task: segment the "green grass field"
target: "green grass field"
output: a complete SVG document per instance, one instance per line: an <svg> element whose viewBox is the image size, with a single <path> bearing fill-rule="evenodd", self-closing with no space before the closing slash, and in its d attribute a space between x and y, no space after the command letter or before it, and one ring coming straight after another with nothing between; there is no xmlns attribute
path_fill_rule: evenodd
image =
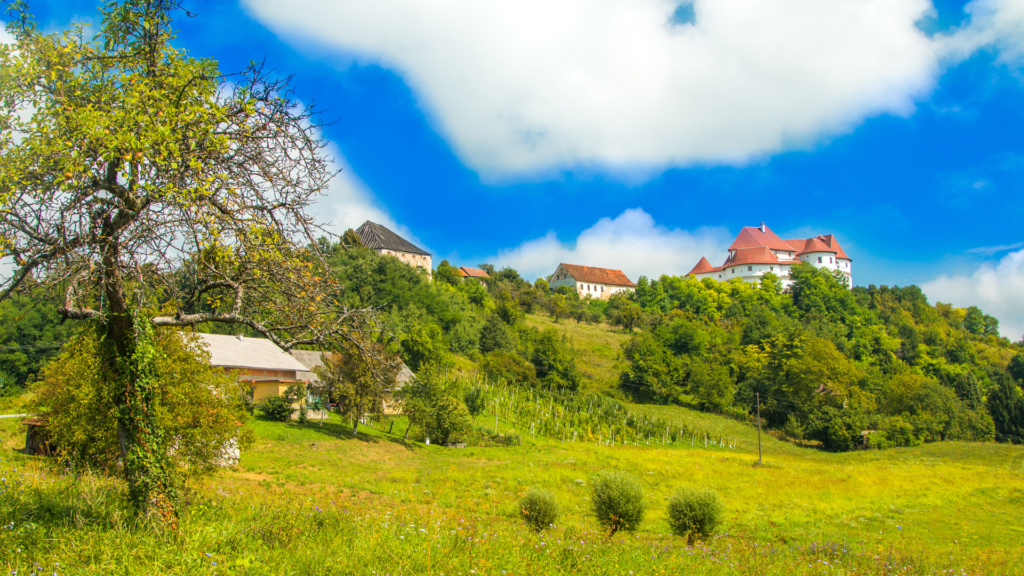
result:
<svg viewBox="0 0 1024 576"><path fill-rule="evenodd" d="M1024 449L1008 445L947 443L902 450L828 454L764 438L765 465L756 467L756 431L740 423L679 408L647 407L674 419L701 418L738 438L738 448L601 446L524 436L522 447L452 449L401 441L401 421L392 435L368 429L355 440L337 416L320 425L253 421L258 441L238 466L190 487L178 531L136 522L123 507L120 485L107 479L62 475L54 462L13 452L23 441L17 422L0 421L7 455L0 464L0 564L17 574L560 574L942 574L1018 574L1023 573ZM592 474L605 469L627 470L642 480L650 509L639 532L607 538L589 512L589 484ZM667 531L664 500L681 486L704 486L716 489L727 507L725 525L714 539L693 549ZM538 535L527 530L517 515L517 500L532 486L554 492L563 512L555 528ZM477 427L492 429L495 421L486 415L477 418ZM517 433L499 422L500 432Z"/></svg>
<svg viewBox="0 0 1024 576"><path fill-rule="evenodd" d="M526 325L540 329L554 328L560 332L569 336L580 355L579 364L585 376L584 391L616 395L620 374L627 364L620 355L621 345L629 339L629 334L604 324L593 325L582 323L577 323L570 319L563 319L556 324L550 316L534 315L526 315Z"/></svg>

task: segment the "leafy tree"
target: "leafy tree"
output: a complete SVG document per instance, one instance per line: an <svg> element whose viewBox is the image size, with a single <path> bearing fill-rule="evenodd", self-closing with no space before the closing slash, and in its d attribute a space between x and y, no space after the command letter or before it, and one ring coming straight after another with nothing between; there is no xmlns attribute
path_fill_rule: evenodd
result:
<svg viewBox="0 0 1024 576"><path fill-rule="evenodd" d="M1024 396L1019 385L1012 380L1008 375L1002 375L994 389L990 389L987 400L987 406L994 422L998 440L1019 443L1024 442Z"/></svg>
<svg viewBox="0 0 1024 576"><path fill-rule="evenodd" d="M623 353L629 364L620 377L620 384L630 396L639 402L665 402L675 400L681 394L685 376L685 368L682 362L654 337L648 333L632 337L623 347Z"/></svg>
<svg viewBox="0 0 1024 576"><path fill-rule="evenodd" d="M0 302L0 377L4 378L3 391L8 394L23 391L28 380L36 375L47 361L58 353L62 344L79 331L76 323L64 323L55 309L57 304L40 290L30 290L25 294L15 294L8 299Z"/></svg>
<svg viewBox="0 0 1024 576"><path fill-rule="evenodd" d="M445 346L441 329L435 323L430 325L415 327L401 342L404 359L408 366L415 372L430 364L446 366L450 361L449 355Z"/></svg>
<svg viewBox="0 0 1024 576"><path fill-rule="evenodd" d="M397 383L396 379L401 368L401 363L398 358L388 353L384 346L376 341L349 346L341 352L325 353L322 358L322 365L314 368L314 372L329 395L337 401L339 412L353 420L353 436L358 434L359 419L366 415L382 418L386 397L395 390Z"/></svg>
<svg viewBox="0 0 1024 576"><path fill-rule="evenodd" d="M553 386L566 388L570 390L578 390L582 381L582 375L576 363L578 355L571 345L567 336L561 335L554 329L548 329L539 333L533 343L533 350L532 361L536 369L538 377L545 380Z"/></svg>
<svg viewBox="0 0 1024 576"><path fill-rule="evenodd" d="M638 528L644 517L646 509L641 484L632 476L618 471L605 471L596 475L591 481L592 487L591 503L595 515L601 524L609 530L611 536L621 530L633 532Z"/></svg>
<svg viewBox="0 0 1024 576"><path fill-rule="evenodd" d="M840 452L852 450L861 438L860 433L863 427L860 415L841 409L826 406L817 409L810 415L806 429L807 437L819 441L826 450Z"/></svg>
<svg viewBox="0 0 1024 576"><path fill-rule="evenodd" d="M1007 373L1015 380L1019 383L1024 383L1024 353L1018 352L1011 359L1006 368Z"/></svg>
<svg viewBox="0 0 1024 576"><path fill-rule="evenodd" d="M355 248L364 246L360 238L353 229L349 228L344 233L340 241L342 246Z"/></svg>
<svg viewBox="0 0 1024 576"><path fill-rule="evenodd" d="M462 277L460 274L458 269L453 266L446 260L442 260L434 272L433 277L434 281L444 283L455 286L462 282Z"/></svg>
<svg viewBox="0 0 1024 576"><path fill-rule="evenodd" d="M688 381L688 388L697 401L702 410L722 413L732 403L736 387L735 382L727 366L716 363L698 361L691 366Z"/></svg>
<svg viewBox="0 0 1024 576"><path fill-rule="evenodd" d="M433 365L424 367L413 381L405 385L396 395L412 425L416 425L425 435L441 444L449 443L450 438L470 429L469 412L463 403L456 383L445 378L440 370Z"/></svg>
<svg viewBox="0 0 1024 576"><path fill-rule="evenodd" d="M130 502L141 512L154 512L174 521L174 455L153 450L167 436L155 406L161 401L153 327L219 322L246 326L284 347L332 338L345 339L367 318L324 297L336 285L314 241L319 229L306 212L335 174L313 111L291 97L287 80L276 80L256 64L236 76L223 75L213 60L197 60L172 46L171 11L178 6L175 0L127 0L103 4L98 36L78 25L63 33L43 34L19 2L7 28L16 42L0 47L0 98L5 104L0 111L0 257L12 257L16 268L0 290L0 301L23 289L30 278L65 300L57 311L64 319L89 321L102 333L100 357L113 387L106 390L117 411L109 425L116 427Z"/></svg>
<svg viewBox="0 0 1024 576"><path fill-rule="evenodd" d="M491 264L486 263L482 263L478 264L478 268L482 270L488 274L488 276L495 277L495 267Z"/></svg>
<svg viewBox="0 0 1024 576"><path fill-rule="evenodd" d="M249 418L246 403L249 392L231 375L209 365L209 356L196 336L161 327L152 333L153 351L150 377L157 383L151 408L160 431L149 447L156 454L166 455L169 467L178 472L173 478L204 475L231 461L231 450L251 445L253 433L243 425ZM117 422L119 409L113 396L119 385L105 357L103 328L93 325L73 338L43 370L33 388L36 393L34 411L47 421L47 430L66 461L76 468L89 468L115 474L123 461Z"/></svg>
<svg viewBox="0 0 1024 576"><path fill-rule="evenodd" d="M498 350L510 351L515 348L516 340L515 335L509 327L497 313L492 313L487 320L480 332L479 341L479 348L481 352L486 353Z"/></svg>
<svg viewBox="0 0 1024 576"><path fill-rule="evenodd" d="M532 362L512 352L497 350L485 355L481 363L481 368L484 374L490 381L495 382L501 379L510 384L519 383L533 383L536 379L536 369Z"/></svg>
<svg viewBox="0 0 1024 576"><path fill-rule="evenodd" d="M621 327L631 333L640 324L643 317L643 312L640 306L628 301L627 303L614 312L611 318L612 325L622 326Z"/></svg>

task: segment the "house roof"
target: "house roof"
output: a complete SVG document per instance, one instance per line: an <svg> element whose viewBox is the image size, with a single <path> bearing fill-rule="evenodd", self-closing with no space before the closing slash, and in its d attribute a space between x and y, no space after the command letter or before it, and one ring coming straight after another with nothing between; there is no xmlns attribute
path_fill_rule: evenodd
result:
<svg viewBox="0 0 1024 576"><path fill-rule="evenodd" d="M459 272L461 276L468 277L490 278L489 274L485 271L481 269L471 268L463 266L459 268Z"/></svg>
<svg viewBox="0 0 1024 576"><path fill-rule="evenodd" d="M635 287L635 285L621 270L617 270L563 263L559 265L564 268L577 281L616 286Z"/></svg>
<svg viewBox="0 0 1024 576"><path fill-rule="evenodd" d="M204 334L198 334L210 352L212 365L230 368L249 368L275 370L290 370L303 371L308 370L304 365L269 340L260 338L254 338L232 335Z"/></svg>
<svg viewBox="0 0 1024 576"><path fill-rule="evenodd" d="M323 351L292 350L290 353L305 366L301 371L308 371L313 373L314 368L323 365ZM405 363L401 362L400 369L396 379L399 388L409 381L415 376Z"/></svg>
<svg viewBox="0 0 1024 576"><path fill-rule="evenodd" d="M715 269L704 256L700 260L697 264L688 274L689 275L711 272L713 272Z"/></svg>
<svg viewBox="0 0 1024 576"><path fill-rule="evenodd" d="M369 221L365 221L355 232L364 246L374 249L384 249L430 256L431 254L419 248L401 237L389 229L379 224Z"/></svg>

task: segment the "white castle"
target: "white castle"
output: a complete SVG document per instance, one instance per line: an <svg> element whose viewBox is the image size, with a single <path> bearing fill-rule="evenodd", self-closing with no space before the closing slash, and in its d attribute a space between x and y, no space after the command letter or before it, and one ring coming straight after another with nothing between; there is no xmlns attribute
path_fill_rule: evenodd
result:
<svg viewBox="0 0 1024 576"><path fill-rule="evenodd" d="M852 286L852 261L832 235L821 235L807 239L781 239L762 222L759 227L743 227L729 249L729 254L723 266L713 267L704 256L689 273L699 279L711 278L722 282L737 277L749 282L756 282L768 271L780 276L784 289L792 284L788 271L795 263L804 262L816 267L837 270L843 273L848 281L848 286Z"/></svg>

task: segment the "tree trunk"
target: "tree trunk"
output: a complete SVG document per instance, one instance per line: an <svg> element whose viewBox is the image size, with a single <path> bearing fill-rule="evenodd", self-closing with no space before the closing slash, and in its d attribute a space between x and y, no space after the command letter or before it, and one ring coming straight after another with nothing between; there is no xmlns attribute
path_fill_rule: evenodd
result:
<svg viewBox="0 0 1024 576"><path fill-rule="evenodd" d="M156 352L152 338L152 327L146 319L136 319L129 308L116 267L108 265L107 272L113 276L106 279L104 292L107 298L106 324L104 328L106 343L106 362L116 379L112 399L117 410L116 424L124 476L127 483L130 504L141 514L158 518L171 526L177 527L174 484L165 448L164 433L156 418L155 402L158 384L155 369Z"/></svg>

